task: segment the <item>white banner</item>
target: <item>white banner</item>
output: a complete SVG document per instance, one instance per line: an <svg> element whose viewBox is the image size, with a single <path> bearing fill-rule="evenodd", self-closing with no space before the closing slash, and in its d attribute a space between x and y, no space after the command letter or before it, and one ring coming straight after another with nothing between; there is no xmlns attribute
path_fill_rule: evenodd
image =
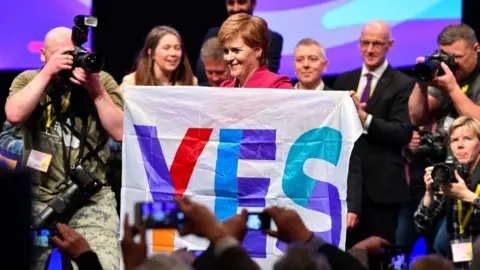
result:
<svg viewBox="0 0 480 270"><path fill-rule="evenodd" d="M238 89L195 87L167 87L131 86L125 90L125 114L123 148L123 174L121 210L122 217L128 212L132 223L134 219L134 206L135 202L170 199L176 194L186 195L210 208L221 221L239 212L242 208L259 211L267 207L278 205L296 210L300 215L308 228L324 239L343 249L345 244L347 174L350 154L354 143L361 134L362 128L352 100L346 91L312 91L265 89ZM285 249L285 245L273 238L265 236L261 231L249 231L243 244L263 269L271 269L273 264ZM148 231L149 252L171 251L185 246L190 250L205 250L209 244L206 240L191 236L183 237L172 231Z"/></svg>

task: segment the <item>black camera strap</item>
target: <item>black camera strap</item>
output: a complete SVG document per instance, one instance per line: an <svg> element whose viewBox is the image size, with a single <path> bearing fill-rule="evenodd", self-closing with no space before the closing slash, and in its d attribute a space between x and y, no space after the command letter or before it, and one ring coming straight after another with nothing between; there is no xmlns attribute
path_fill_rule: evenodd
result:
<svg viewBox="0 0 480 270"><path fill-rule="evenodd" d="M78 154L76 162L74 166L76 167L82 163L82 158L84 154L84 151L87 138L88 126L88 119L87 117L83 117L82 120L82 128L79 140L80 140L79 149L79 154Z"/></svg>
<svg viewBox="0 0 480 270"><path fill-rule="evenodd" d="M85 161L91 158L95 158L100 165L107 167L106 163L102 161L98 154L101 151L108 141L108 138L106 138L99 144L94 148L88 141L86 137L87 133L87 128L85 128L85 126L89 126L85 123L82 124L82 134L79 134L74 128L74 127L66 123L64 123L65 126L69 128L73 135L79 138L85 137L85 139L81 139L80 142L80 147L79 152L80 150L78 157L81 159L77 161L76 167L77 166L81 164ZM89 152L82 158L85 148L87 148ZM83 123L83 118L82 121Z"/></svg>
<svg viewBox="0 0 480 270"><path fill-rule="evenodd" d="M49 84L46 91L51 100L50 102L55 112L56 117L60 124L61 134L62 152L64 164L64 168L65 176L69 175L70 165L69 167L70 157L70 148L68 148L68 156L67 153L67 148L65 142L64 134L66 130L63 123L66 123L66 115L61 112L62 102L61 94L52 90L53 89L52 84ZM70 140L70 146L72 141L72 136Z"/></svg>
<svg viewBox="0 0 480 270"><path fill-rule="evenodd" d="M473 189L472 191L474 192L478 184L479 186L480 182L480 164L476 166L472 173L470 178L471 180L471 189Z"/></svg>
<svg viewBox="0 0 480 270"><path fill-rule="evenodd" d="M75 117L73 112L65 113L61 113L61 95L55 94L49 94L51 101L50 103L53 107L61 129L61 138L64 166L65 176L68 176L72 168L70 165L71 148L66 146L64 134L68 129L71 135L70 140L70 147L72 144L73 135L79 139L79 152L74 167L80 165L88 159L95 158L100 166L108 166L101 159L98 154L108 142L108 138L105 138L96 148L92 147L90 143L88 143L87 138L89 124L88 121L88 115L81 118L82 120L82 126L80 134L77 132L74 126ZM89 151L84 157L85 149L86 147ZM57 187L62 185L65 182L63 181L57 185ZM66 121L70 118L70 124Z"/></svg>

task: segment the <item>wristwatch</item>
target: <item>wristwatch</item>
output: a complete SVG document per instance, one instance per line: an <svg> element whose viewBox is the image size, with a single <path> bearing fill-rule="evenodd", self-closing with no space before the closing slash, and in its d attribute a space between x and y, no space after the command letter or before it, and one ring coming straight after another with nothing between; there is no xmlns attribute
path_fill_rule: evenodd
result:
<svg viewBox="0 0 480 270"><path fill-rule="evenodd" d="M480 196L478 196L474 199L473 204L476 206L474 207L480 208Z"/></svg>

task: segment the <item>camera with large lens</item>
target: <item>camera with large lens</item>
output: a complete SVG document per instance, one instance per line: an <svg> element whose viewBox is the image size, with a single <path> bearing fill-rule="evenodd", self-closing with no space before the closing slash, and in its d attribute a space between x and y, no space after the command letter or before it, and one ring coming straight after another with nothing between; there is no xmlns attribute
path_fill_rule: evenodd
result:
<svg viewBox="0 0 480 270"><path fill-rule="evenodd" d="M73 57L73 68L77 67L81 67L86 71L90 73L98 73L103 69L104 65L104 60L99 53L86 51L87 50L81 46L88 40L89 27L96 27L98 23L98 19L95 16L79 15L74 18L74 25L72 29L72 36L71 38L74 45L74 52L69 52ZM71 72L67 75L71 76Z"/></svg>
<svg viewBox="0 0 480 270"><path fill-rule="evenodd" d="M79 165L71 170L64 190L51 200L43 211L34 217L32 228L47 228L49 227L60 218L88 202L89 198L101 190L103 186L102 182L99 180L92 174Z"/></svg>
<svg viewBox="0 0 480 270"><path fill-rule="evenodd" d="M412 157L414 154L416 158L422 158L426 160L430 164L434 164L445 161L447 154L446 143L445 138L442 134L438 133L432 133L426 132L421 134L420 139L420 143L418 147L414 148L407 149L406 154L407 161L412 162Z"/></svg>
<svg viewBox="0 0 480 270"><path fill-rule="evenodd" d="M413 70L415 78L422 82L429 82L433 80L437 76L441 76L445 74L441 66L442 62L446 64L454 74L455 73L456 67L455 60L455 56L446 54L440 50L436 50L431 56L427 56L423 62L416 64Z"/></svg>
<svg viewBox="0 0 480 270"><path fill-rule="evenodd" d="M452 162L444 162L446 163L441 163L434 165L431 173L432 179L436 185L447 185L451 183L456 183L458 182L455 176L454 172L456 170L461 178L466 180L469 174L467 165L463 164L460 164Z"/></svg>

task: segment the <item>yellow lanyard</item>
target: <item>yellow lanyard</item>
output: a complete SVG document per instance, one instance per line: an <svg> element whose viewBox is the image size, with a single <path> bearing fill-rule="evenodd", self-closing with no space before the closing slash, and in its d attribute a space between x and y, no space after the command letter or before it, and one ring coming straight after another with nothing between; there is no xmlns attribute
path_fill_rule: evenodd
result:
<svg viewBox="0 0 480 270"><path fill-rule="evenodd" d="M52 110L52 106L51 104L47 106L47 115L46 128L49 129L52 123L55 119L55 115L53 115ZM69 91L65 100L65 101L62 106L62 112L65 112L69 105L70 93ZM51 100L47 95L47 102L50 102Z"/></svg>
<svg viewBox="0 0 480 270"><path fill-rule="evenodd" d="M463 203L461 200L457 200L458 214L459 228L460 234L461 236L464 232L465 228L467 225L469 221L474 210L474 206L472 205L471 205L466 214L464 220L463 217ZM475 193L478 197L480 194L480 185L477 185L477 187ZM463 223L462 221L463 219Z"/></svg>
<svg viewBox="0 0 480 270"><path fill-rule="evenodd" d="M375 90L375 87L371 87L369 95L369 98L371 98ZM358 94L360 89L360 85L358 85L357 88L356 93ZM372 79L373 81L373 78ZM362 94L363 96L363 93Z"/></svg>

